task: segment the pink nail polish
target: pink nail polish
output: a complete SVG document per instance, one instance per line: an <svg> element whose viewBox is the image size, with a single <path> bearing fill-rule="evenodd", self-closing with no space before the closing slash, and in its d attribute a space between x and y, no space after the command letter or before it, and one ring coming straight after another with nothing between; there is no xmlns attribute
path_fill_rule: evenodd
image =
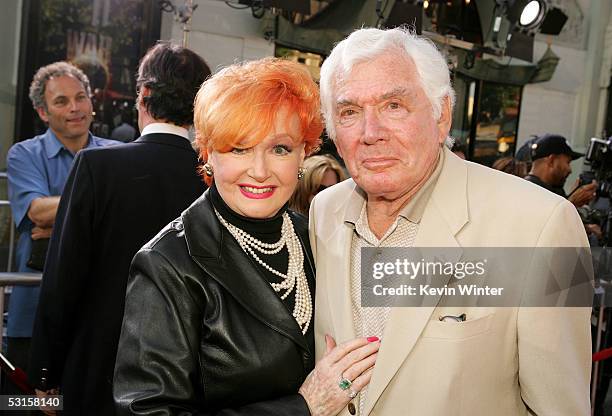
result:
<svg viewBox="0 0 612 416"><path fill-rule="evenodd" d="M374 342L379 341L379 338L375 336L371 337L368 337L367 340L369 342Z"/></svg>

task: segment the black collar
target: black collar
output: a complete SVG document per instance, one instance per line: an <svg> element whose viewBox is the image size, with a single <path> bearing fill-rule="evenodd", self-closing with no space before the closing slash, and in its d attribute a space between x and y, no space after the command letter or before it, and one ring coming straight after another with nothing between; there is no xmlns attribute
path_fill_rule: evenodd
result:
<svg viewBox="0 0 612 416"><path fill-rule="evenodd" d="M523 178L528 181L538 185L564 198L568 198L564 191L563 187L558 187L549 185L541 180L538 176L532 174L529 174Z"/></svg>
<svg viewBox="0 0 612 416"><path fill-rule="evenodd" d="M185 149L185 150L194 151L194 150L190 142L185 138L181 136L172 134L160 133L153 133L151 134L143 135L134 141L134 143L153 143L177 147Z"/></svg>
<svg viewBox="0 0 612 416"><path fill-rule="evenodd" d="M308 343L297 323L281 300L276 294L251 257L247 256L232 236L219 222L214 212L208 190L182 214L185 238L190 255L199 266L222 286L255 317L278 332L288 337L305 350L311 353ZM314 276L313 260L310 256L309 250L305 249L306 267L311 267ZM262 296L269 300L264 306L261 302ZM298 234L304 248L304 239Z"/></svg>

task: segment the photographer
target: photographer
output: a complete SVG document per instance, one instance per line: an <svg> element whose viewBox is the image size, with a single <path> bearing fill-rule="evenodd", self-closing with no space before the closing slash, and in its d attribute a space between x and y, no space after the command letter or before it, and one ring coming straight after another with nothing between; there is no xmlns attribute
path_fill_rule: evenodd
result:
<svg viewBox="0 0 612 416"><path fill-rule="evenodd" d="M523 178L567 199L577 208L583 207L595 199L598 184L594 179L588 183L581 185L577 179L572 190L568 196L563 189L565 182L572 171L570 162L584 156L584 154L573 151L563 136L554 134L544 134L536 138L530 145L532 165L529 174ZM585 227L587 234L602 238L600 224L585 222Z"/></svg>

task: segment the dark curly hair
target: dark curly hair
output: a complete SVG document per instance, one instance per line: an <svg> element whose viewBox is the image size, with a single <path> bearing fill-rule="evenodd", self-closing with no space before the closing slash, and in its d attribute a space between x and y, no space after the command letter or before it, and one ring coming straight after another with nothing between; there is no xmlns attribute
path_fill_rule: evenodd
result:
<svg viewBox="0 0 612 416"><path fill-rule="evenodd" d="M142 101L149 114L155 119L162 120L178 125L193 125L193 105L195 96L200 86L211 72L204 60L191 50L183 47L166 42L159 42L147 51L146 55L142 59L139 66L137 78L137 87L140 92L145 87L150 90L150 94L142 97Z"/></svg>
<svg viewBox="0 0 612 416"><path fill-rule="evenodd" d="M91 89L89 79L81 69L67 62L59 61L40 68L37 71L30 86L29 93L29 97L35 110L39 108L43 108L47 111L47 106L45 98L45 91L47 82L53 77L70 76L81 82L89 98L91 95Z"/></svg>

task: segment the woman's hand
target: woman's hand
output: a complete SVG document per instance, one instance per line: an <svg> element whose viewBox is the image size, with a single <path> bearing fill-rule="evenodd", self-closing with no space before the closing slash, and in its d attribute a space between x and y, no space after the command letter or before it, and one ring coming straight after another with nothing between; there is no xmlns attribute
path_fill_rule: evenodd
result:
<svg viewBox="0 0 612 416"><path fill-rule="evenodd" d="M304 397L313 416L321 416L336 415L354 396L370 382L372 372L380 345L379 339L375 337L354 339L338 346L331 336L326 335L326 353L306 379L298 392ZM339 381L344 378L352 382L349 389L343 390L339 385Z"/></svg>

